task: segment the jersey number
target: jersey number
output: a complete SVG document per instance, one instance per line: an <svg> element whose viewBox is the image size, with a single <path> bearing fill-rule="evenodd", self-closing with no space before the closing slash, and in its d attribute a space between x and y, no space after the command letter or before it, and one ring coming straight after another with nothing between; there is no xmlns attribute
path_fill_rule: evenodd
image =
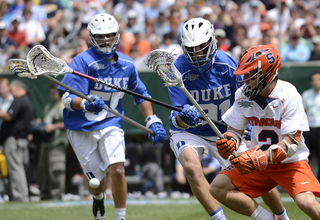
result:
<svg viewBox="0 0 320 220"><path fill-rule="evenodd" d="M262 130L258 136L258 141L259 143L264 142L266 142L266 144L262 144L260 147L261 150L263 151L268 149L271 145L276 144L279 142L279 137L277 133L275 131L271 130Z"/></svg>
<svg viewBox="0 0 320 220"><path fill-rule="evenodd" d="M119 101L124 95L124 93L122 92L114 92L110 93L102 92L98 94L95 92L96 95L100 97L105 101L109 101L109 106L107 106L115 111L117 111L116 108L118 105ZM94 121L92 120L99 121L103 120L106 118L114 117L115 115L111 113L110 113L104 109L101 112L93 114L91 113L85 113L85 117L90 121Z"/></svg>
<svg viewBox="0 0 320 220"><path fill-rule="evenodd" d="M221 103L221 104L217 106L217 105L211 103L209 104L199 104L204 111L205 112L207 112L207 114L210 119L218 121L218 113L220 113L221 117L230 107L230 100L226 100ZM204 121L201 123L205 124L208 123ZM218 112L219 111L221 112Z"/></svg>

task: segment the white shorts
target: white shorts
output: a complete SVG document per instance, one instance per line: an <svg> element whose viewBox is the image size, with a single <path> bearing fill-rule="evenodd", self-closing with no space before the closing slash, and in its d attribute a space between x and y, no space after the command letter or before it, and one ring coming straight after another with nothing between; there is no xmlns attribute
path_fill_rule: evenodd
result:
<svg viewBox="0 0 320 220"><path fill-rule="evenodd" d="M178 160L181 153L181 152L187 148L191 148L195 149L196 153L198 154L199 160L201 160L203 156L203 154L210 154L218 160L220 164L222 169L230 165L230 164L229 160L226 160L221 157L216 147L215 143L218 137L216 136L203 136L195 135L185 131L173 131L170 138L170 146ZM239 147L238 152L241 152L247 150L247 146L243 141Z"/></svg>
<svg viewBox="0 0 320 220"><path fill-rule="evenodd" d="M95 177L102 180L106 174L108 166L115 163L121 162L125 162L125 149L124 134L123 130L117 127L112 126L100 130L88 131L85 132L81 131L76 131L68 130L68 137L71 145L75 153L82 168L88 179Z"/></svg>

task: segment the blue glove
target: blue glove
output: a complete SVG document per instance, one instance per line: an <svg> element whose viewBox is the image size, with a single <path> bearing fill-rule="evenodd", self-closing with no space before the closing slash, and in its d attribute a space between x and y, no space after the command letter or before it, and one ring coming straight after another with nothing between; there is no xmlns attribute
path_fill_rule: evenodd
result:
<svg viewBox="0 0 320 220"><path fill-rule="evenodd" d="M155 144L159 142L164 143L164 142L166 139L166 131L163 126L162 123L161 119L159 118L155 115L154 115L146 118L145 123L146 127L154 132L154 136L152 136L149 132L148 136L149 140L153 142L153 144Z"/></svg>
<svg viewBox="0 0 320 220"><path fill-rule="evenodd" d="M83 100L80 105L84 111L89 112L101 112L104 108L105 103L104 102L101 98L96 96L97 95L92 95L88 96L90 98L94 101L90 103L88 100L84 99Z"/></svg>
<svg viewBox="0 0 320 220"><path fill-rule="evenodd" d="M183 121L186 126L191 127L197 127L201 121L200 119L199 121L200 115L200 114L193 104L191 107L189 104L185 104L181 112L179 114L180 119Z"/></svg>

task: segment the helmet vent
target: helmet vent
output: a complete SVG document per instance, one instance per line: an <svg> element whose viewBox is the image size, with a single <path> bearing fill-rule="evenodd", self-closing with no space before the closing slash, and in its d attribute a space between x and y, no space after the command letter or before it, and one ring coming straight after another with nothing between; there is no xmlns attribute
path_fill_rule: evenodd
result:
<svg viewBox="0 0 320 220"><path fill-rule="evenodd" d="M203 22L201 22L199 23L199 27L200 29L203 24Z"/></svg>
<svg viewBox="0 0 320 220"><path fill-rule="evenodd" d="M186 24L185 29L188 30L189 26L187 25Z"/></svg>

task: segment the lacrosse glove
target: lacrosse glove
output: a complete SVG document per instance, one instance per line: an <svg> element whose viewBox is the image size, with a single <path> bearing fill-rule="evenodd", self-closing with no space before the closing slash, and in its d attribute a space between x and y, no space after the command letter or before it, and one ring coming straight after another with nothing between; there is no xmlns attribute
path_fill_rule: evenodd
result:
<svg viewBox="0 0 320 220"><path fill-rule="evenodd" d="M153 131L154 132L154 136L149 133L148 136L149 140L153 142L153 144L155 144L159 142L164 143L164 142L166 139L166 131L163 126L163 124L160 118L159 118L155 115L153 115L146 118L145 123L146 128L147 128Z"/></svg>
<svg viewBox="0 0 320 220"><path fill-rule="evenodd" d="M194 128L200 125L201 124L200 115L200 114L194 105L190 106L189 104L185 104L187 105L184 105L182 110L179 114L179 116L182 121L186 126Z"/></svg>
<svg viewBox="0 0 320 220"><path fill-rule="evenodd" d="M93 112L91 113L101 112L104 108L105 103L104 102L101 98L96 96L97 95L89 95L88 97L92 99L94 101L90 103L87 99L83 99L80 105L81 108L86 112Z"/></svg>
<svg viewBox="0 0 320 220"><path fill-rule="evenodd" d="M240 174L247 174L252 172L256 170L262 170L266 169L268 163L267 162L267 158L266 156L259 147L260 146L256 145L250 150L248 150L244 152L238 153L237 157L232 156L230 159L231 164L235 166L238 170Z"/></svg>
<svg viewBox="0 0 320 220"><path fill-rule="evenodd" d="M237 145L238 141L233 137L233 134L227 132L223 134L223 138L219 138L216 142L216 146L218 150L218 152L222 158L226 160L232 153L232 152L236 150Z"/></svg>

